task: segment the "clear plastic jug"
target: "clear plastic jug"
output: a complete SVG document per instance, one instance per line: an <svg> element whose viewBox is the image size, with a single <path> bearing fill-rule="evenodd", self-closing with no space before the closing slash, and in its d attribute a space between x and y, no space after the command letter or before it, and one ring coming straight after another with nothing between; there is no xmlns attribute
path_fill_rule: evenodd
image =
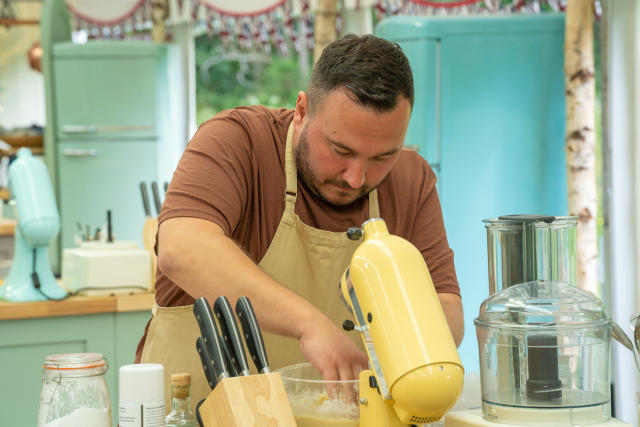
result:
<svg viewBox="0 0 640 427"><path fill-rule="evenodd" d="M80 426L111 427L111 411L109 395L105 380L105 374L108 369L107 359L102 355L95 353L73 353L71 354L58 354L47 356L43 369L42 379L43 383L38 414L38 427L75 427Z"/></svg>

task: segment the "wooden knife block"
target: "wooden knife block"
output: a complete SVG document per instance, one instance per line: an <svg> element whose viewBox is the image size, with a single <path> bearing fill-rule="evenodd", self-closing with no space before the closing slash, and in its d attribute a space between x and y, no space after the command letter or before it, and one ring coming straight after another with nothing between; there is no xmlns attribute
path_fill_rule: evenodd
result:
<svg viewBox="0 0 640 427"><path fill-rule="evenodd" d="M296 423L279 373L274 373L234 377L222 380L209 395L199 409L204 427L252 427L257 426L264 427L268 426L277 427L296 427Z"/></svg>
<svg viewBox="0 0 640 427"><path fill-rule="evenodd" d="M155 244L158 227L158 223L157 218L147 217L144 224L143 228L142 237L144 248L145 250L149 251L151 258L151 281L149 290L153 292L155 289L156 273L157 259L154 248Z"/></svg>

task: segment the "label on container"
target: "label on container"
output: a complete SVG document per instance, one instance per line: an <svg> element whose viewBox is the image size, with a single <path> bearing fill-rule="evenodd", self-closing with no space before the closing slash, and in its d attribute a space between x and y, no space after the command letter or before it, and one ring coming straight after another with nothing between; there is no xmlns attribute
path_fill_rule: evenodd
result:
<svg viewBox="0 0 640 427"><path fill-rule="evenodd" d="M132 403L120 402L119 407L119 427L164 427L165 423L165 408L164 401L158 401L160 402L136 403Z"/></svg>

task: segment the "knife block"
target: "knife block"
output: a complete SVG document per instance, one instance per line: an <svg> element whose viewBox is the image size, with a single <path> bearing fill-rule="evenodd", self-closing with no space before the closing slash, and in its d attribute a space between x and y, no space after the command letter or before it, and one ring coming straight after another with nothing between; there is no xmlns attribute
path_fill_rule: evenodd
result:
<svg viewBox="0 0 640 427"><path fill-rule="evenodd" d="M213 390L199 408L200 416L205 427L227 427L231 426L244 427L264 426L291 427L297 427L279 372L246 376L233 377L222 380Z"/></svg>

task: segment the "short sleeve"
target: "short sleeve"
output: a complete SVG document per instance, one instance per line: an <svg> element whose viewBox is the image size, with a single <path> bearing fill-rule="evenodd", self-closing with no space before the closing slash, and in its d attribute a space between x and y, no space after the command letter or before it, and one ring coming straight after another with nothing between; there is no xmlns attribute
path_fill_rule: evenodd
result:
<svg viewBox="0 0 640 427"><path fill-rule="evenodd" d="M231 235L246 209L252 172L252 160L253 152L250 137L242 122L233 110L228 110L202 124L182 155L171 182L160 217L159 222L176 217L195 217L212 221L221 227L227 236Z"/></svg>

